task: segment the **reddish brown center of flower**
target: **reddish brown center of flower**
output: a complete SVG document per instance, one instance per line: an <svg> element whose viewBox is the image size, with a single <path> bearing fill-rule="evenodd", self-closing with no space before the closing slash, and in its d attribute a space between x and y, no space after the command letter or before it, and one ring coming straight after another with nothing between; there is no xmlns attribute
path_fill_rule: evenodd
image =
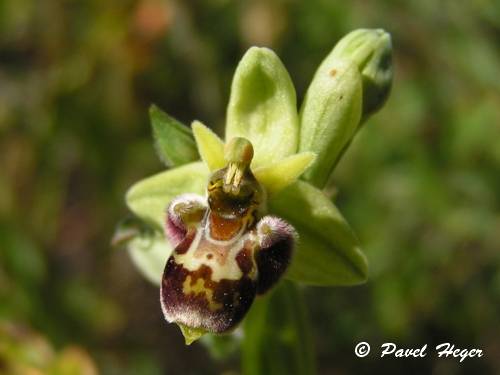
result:
<svg viewBox="0 0 500 375"><path fill-rule="evenodd" d="M227 241L233 238L237 235L240 230L242 226L242 221L240 218L232 219L227 219L213 213L209 214L210 226L210 235L213 239L223 241Z"/></svg>

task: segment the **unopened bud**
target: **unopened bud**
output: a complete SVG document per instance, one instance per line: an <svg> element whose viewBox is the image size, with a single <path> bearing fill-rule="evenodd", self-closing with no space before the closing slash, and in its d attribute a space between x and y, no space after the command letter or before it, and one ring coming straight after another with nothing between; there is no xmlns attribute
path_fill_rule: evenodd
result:
<svg viewBox="0 0 500 375"><path fill-rule="evenodd" d="M383 106L389 95L392 84L393 75L392 60L392 44L390 34L381 29L358 29L348 34L339 41L332 52L332 57L340 59L349 59L354 61L362 75L363 87L362 122L368 117L376 112Z"/></svg>
<svg viewBox="0 0 500 375"><path fill-rule="evenodd" d="M392 82L391 41L389 34L379 29L362 29L351 32L340 41L323 61L317 71L307 91L300 113L301 134L299 152L312 151L318 155L316 160L303 176L305 180L320 188L324 188L333 169L349 145L360 126L367 118L381 108L389 94Z"/></svg>

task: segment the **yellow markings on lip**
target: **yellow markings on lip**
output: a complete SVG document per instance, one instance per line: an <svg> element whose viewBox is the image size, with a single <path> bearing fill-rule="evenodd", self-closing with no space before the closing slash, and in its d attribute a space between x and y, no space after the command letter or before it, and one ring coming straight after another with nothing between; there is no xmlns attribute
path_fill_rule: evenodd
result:
<svg viewBox="0 0 500 375"><path fill-rule="evenodd" d="M192 285L192 280L191 275L188 275L185 280L183 284L183 291L184 295L188 295L192 293L196 296L197 295L202 295L204 294L209 306L210 311L215 311L221 309L223 305L214 301L213 298L213 290L205 286L205 280L201 278L196 279L196 284Z"/></svg>

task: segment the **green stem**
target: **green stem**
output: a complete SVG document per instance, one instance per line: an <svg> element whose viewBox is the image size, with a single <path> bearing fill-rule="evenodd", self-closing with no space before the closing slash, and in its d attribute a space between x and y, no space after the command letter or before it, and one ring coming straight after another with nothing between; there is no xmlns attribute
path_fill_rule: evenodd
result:
<svg viewBox="0 0 500 375"><path fill-rule="evenodd" d="M310 375L316 374L310 327L302 294L296 285L288 281L283 281L271 294L256 300L244 323L245 334L242 347L242 364L243 374L248 375L273 374Z"/></svg>

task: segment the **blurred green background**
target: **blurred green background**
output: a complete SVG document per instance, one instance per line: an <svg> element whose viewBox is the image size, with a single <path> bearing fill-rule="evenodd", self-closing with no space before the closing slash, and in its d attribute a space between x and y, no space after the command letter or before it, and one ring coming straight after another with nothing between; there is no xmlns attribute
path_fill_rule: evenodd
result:
<svg viewBox="0 0 500 375"><path fill-rule="evenodd" d="M315 0L236 1L128 0L0 0L0 373L41 374L234 374L240 372L238 352L218 360L200 343L186 348L176 326L165 324L159 306L157 288L147 283L133 267L127 253L109 246L116 222L127 213L123 198L130 184L163 168L153 149L147 109L152 102L186 123L198 118L221 134L232 74L241 56L250 45L272 46L289 70L300 101L317 66L341 36L358 27L382 27L393 35L395 80L388 104L364 126L336 170L337 203L358 234L371 264L371 277L366 285L348 288L304 288L319 374L398 373L499 373L500 362L500 4L495 0L343 1ZM374 351L387 340L410 348L449 342L464 348L483 348L485 355L479 360L443 360L432 354L419 361L386 359L373 355L359 360L352 351L358 341L369 341Z"/></svg>

